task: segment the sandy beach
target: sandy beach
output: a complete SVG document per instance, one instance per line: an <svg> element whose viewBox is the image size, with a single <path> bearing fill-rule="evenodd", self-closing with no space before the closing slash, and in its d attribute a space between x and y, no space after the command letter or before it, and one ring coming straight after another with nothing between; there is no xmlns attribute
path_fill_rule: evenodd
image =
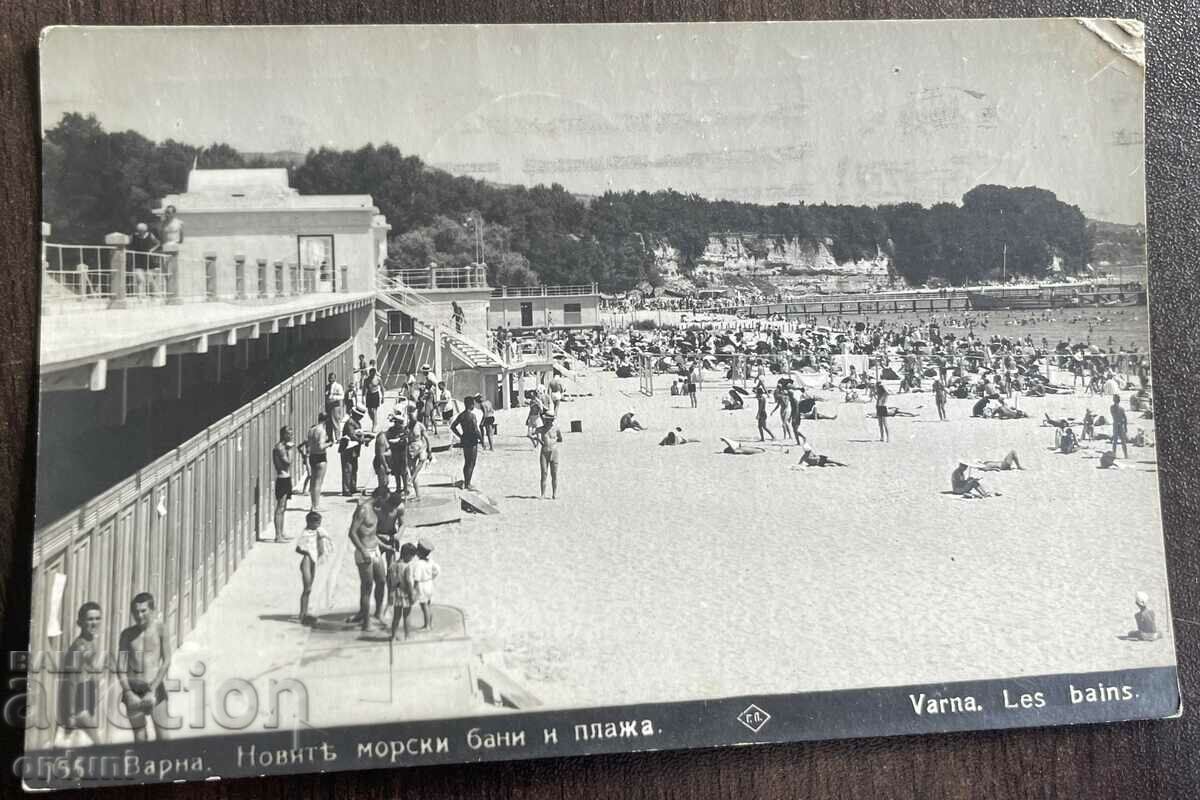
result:
<svg viewBox="0 0 1200 800"><path fill-rule="evenodd" d="M1133 448L1117 470L1097 469L1101 441L1069 456L1053 452L1054 430L1039 423L1043 414L1080 417L1088 406L1107 416L1108 399L1080 395L1018 400L1031 420L970 419L971 400L950 400L947 422L938 422L930 393L893 394L891 403L921 416L889 419L893 441L880 444L871 407L830 394L821 409L839 418L802 424L816 450L851 466L790 471L800 453L793 444L751 457L722 456L718 436L756 439L753 409L720 411L721 388L706 384L697 410L660 388L652 398L638 394L638 380L594 375L601 393L564 403L560 498L538 500L538 460L524 433L524 411L500 412L497 451L480 455L476 483L503 504L500 516L474 516L436 532L443 570L438 597L463 609L472 636L501 651L511 674L550 707L599 705L1167 665L1174 662L1171 640L1137 644L1117 638L1133 627L1134 591L1146 591L1163 621L1167 604L1154 448ZM1010 448L1017 451L1026 470L983 474L983 485L1003 496L970 501L944 493L957 460L1000 459ZM703 441L680 447L656 446L664 432L675 425ZM649 431L618 433L618 416L632 408ZM1131 432L1154 425L1131 414ZM583 433L569 433L571 420L581 420Z"/></svg>

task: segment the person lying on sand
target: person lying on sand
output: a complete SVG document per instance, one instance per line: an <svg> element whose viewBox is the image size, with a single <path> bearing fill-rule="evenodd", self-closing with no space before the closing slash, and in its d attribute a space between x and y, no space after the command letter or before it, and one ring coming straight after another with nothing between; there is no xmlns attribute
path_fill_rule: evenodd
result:
<svg viewBox="0 0 1200 800"><path fill-rule="evenodd" d="M735 389L731 388L728 393L728 397L722 400L723 410L740 410L744 408L744 402L739 392Z"/></svg>
<svg viewBox="0 0 1200 800"><path fill-rule="evenodd" d="M901 410L897 407L891 406L885 407L887 417L918 417L919 415L915 413ZM867 414L866 418L875 418L877 414ZM920 408L921 406L916 407Z"/></svg>
<svg viewBox="0 0 1200 800"><path fill-rule="evenodd" d="M985 460L976 465L975 468L984 471L1006 471L1014 469L1023 470L1015 450L1010 450L1003 460L998 461L992 460Z"/></svg>
<svg viewBox="0 0 1200 800"><path fill-rule="evenodd" d="M1008 406L1002 398L998 407L994 409L992 416L1001 420L1020 419L1027 418L1028 414L1021 410Z"/></svg>
<svg viewBox="0 0 1200 800"><path fill-rule="evenodd" d="M810 467L847 467L847 464L830 459L827 455L813 453L811 445L805 444L803 450L799 463L791 467L791 469L804 469Z"/></svg>
<svg viewBox="0 0 1200 800"><path fill-rule="evenodd" d="M960 462L952 474L951 479L953 493L960 496L985 498L993 496L982 488L980 480L966 475L969 467L966 463Z"/></svg>
<svg viewBox="0 0 1200 800"><path fill-rule="evenodd" d="M765 453L765 448L742 445L740 442L723 437L719 437L721 441L725 444L725 448L722 452L723 454L746 455L752 455Z"/></svg>
<svg viewBox="0 0 1200 800"><path fill-rule="evenodd" d="M698 439L687 439L682 433L682 429L678 427L671 431L670 430L659 443L659 446L668 446L679 445L698 442Z"/></svg>

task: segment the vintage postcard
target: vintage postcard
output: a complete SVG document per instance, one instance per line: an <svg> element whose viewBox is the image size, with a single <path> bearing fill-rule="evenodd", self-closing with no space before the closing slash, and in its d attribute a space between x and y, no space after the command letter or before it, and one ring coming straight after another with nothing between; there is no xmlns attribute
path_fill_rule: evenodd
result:
<svg viewBox="0 0 1200 800"><path fill-rule="evenodd" d="M427 27L49 28L42 39L43 214L38 477L24 782L34 789L1169 717L1180 709L1159 503L1145 229L1142 29L1135 21L1063 20Z"/></svg>

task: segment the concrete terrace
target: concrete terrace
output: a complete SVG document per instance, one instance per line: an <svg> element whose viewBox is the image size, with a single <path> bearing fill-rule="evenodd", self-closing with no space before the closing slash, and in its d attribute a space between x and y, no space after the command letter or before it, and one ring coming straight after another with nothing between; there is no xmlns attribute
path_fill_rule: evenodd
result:
<svg viewBox="0 0 1200 800"><path fill-rule="evenodd" d="M176 305L143 305L120 309L101 308L58 311L52 307L43 315L40 336L40 367L43 375L96 362L100 359L114 359L160 348L185 349L189 352L205 352L206 342L200 343L204 337L225 336L258 338L253 326L292 327L351 308L370 304L376 295L373 291L344 293L314 293L297 296L243 301L192 302Z"/></svg>

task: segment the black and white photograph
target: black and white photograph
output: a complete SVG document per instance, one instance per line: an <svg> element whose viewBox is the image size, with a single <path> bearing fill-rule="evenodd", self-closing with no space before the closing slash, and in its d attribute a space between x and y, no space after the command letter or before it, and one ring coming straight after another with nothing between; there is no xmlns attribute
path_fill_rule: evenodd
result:
<svg viewBox="0 0 1200 800"><path fill-rule="evenodd" d="M46 28L40 45L42 184L37 482L25 785L46 788L1173 717L1181 707L1159 503L1146 227L1143 27L1133 20L1028 20L550 25Z"/></svg>

